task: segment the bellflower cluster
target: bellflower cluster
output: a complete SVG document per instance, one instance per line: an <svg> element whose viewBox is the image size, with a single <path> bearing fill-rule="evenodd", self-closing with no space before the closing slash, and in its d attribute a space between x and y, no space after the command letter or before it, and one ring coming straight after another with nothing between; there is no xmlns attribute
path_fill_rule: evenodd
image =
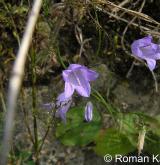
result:
<svg viewBox="0 0 160 165"><path fill-rule="evenodd" d="M159 60L160 58L160 45L156 44L152 42L152 36L149 36L145 37L141 39L135 40L132 44L131 46L132 54L137 57L141 59L146 60L148 66L151 71L153 71L155 68L156 64L156 60Z"/></svg>
<svg viewBox="0 0 160 165"><path fill-rule="evenodd" d="M93 81L97 79L98 77L98 73L84 66L77 64L70 64L68 68L67 69L63 71L62 75L65 82L65 85L64 92L59 95L56 102L57 109L56 116L61 118L65 123L66 121L66 114L69 109L71 105L72 100L72 96L75 90L80 96L85 97L90 97L91 89L90 85L90 81ZM85 108L85 120L89 122L90 121L92 120L92 116L93 106L91 102L88 102Z"/></svg>
<svg viewBox="0 0 160 165"><path fill-rule="evenodd" d="M63 71L62 75L65 82L65 85L64 92L62 93L57 97L55 105L52 103L48 103L43 105L48 109L53 109L53 107L57 109L56 113L56 117L60 117L65 123L66 121L66 114L70 107L72 102L72 96L75 90L80 96L85 97L90 97L91 89L90 85L90 81L93 81L97 79L98 77L98 73L84 66L77 64L70 64L68 68L67 69ZM85 119L88 123L89 122L92 120L92 116L93 106L91 102L88 102L85 108Z"/></svg>

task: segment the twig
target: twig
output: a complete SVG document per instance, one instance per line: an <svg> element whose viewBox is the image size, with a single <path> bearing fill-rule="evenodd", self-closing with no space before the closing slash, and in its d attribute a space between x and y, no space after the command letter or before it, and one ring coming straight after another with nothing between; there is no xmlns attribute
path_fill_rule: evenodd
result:
<svg viewBox="0 0 160 165"><path fill-rule="evenodd" d="M135 64L135 61L133 61L131 66L126 75L126 78L130 78L128 77L130 76Z"/></svg>
<svg viewBox="0 0 160 165"><path fill-rule="evenodd" d="M117 6L122 7L126 5L126 4L130 2L130 0L125 0L123 1ZM112 9L112 13L114 13L115 11L115 13L119 11L119 8L116 7Z"/></svg>
<svg viewBox="0 0 160 165"><path fill-rule="evenodd" d="M15 114L15 111L17 99L20 89L23 77L24 72L24 68L28 50L32 37L35 27L35 26L39 13L42 4L42 0L35 0L33 6L31 13L30 13L26 28L22 41L22 42L17 55L17 58L13 67L13 70L9 84L8 99L6 119L5 122L4 135L2 147L1 162L0 164L2 165L6 165L7 160L7 156L10 149L10 145L12 138L13 126L13 122Z"/></svg>
<svg viewBox="0 0 160 165"><path fill-rule="evenodd" d="M127 31L129 26L134 22L137 17L135 16L127 25L124 30L122 34L121 43L122 47L125 52L125 53L130 55L130 54L126 48L124 42L124 37ZM128 77L130 76L135 64L135 59L132 63L132 64L126 75L126 78L130 78ZM145 0L142 2L141 8L140 6L139 12L141 12L145 4Z"/></svg>
<svg viewBox="0 0 160 165"><path fill-rule="evenodd" d="M34 141L31 131L27 118L27 113L24 107L24 103L22 101L20 105L21 107L21 109L24 115L24 122L27 128L28 134L31 141L34 146ZM23 97L23 96L22 95L22 97Z"/></svg>
<svg viewBox="0 0 160 165"><path fill-rule="evenodd" d="M143 30L144 33L155 35L157 37L158 36L159 38L160 34L160 33L156 31L153 31L153 29L148 28L144 26L140 25L136 23L131 23L131 25L139 28L142 30ZM127 20L116 15L109 12L108 11L101 8L97 6L96 7L98 10L103 12L113 17L118 20L122 21L126 23L127 23L131 22Z"/></svg>
<svg viewBox="0 0 160 165"><path fill-rule="evenodd" d="M115 7L123 11L125 11L129 14L135 16L139 17L138 18L148 22L153 23L159 25L160 23L155 20L151 17L143 13L132 10L125 8L119 6L109 1L99 0L98 0L98 4L100 4L101 3L106 5L111 8Z"/></svg>
<svg viewBox="0 0 160 165"><path fill-rule="evenodd" d="M46 138L49 132L51 126L50 124L47 128L47 130L43 138L42 137L42 142L39 147L39 150L37 151L41 152L43 146Z"/></svg>
<svg viewBox="0 0 160 165"><path fill-rule="evenodd" d="M126 48L124 42L124 37L127 31L129 26L136 20L137 16L133 17L133 18L127 25L124 30L122 34L121 41L121 43L122 47L126 54L131 55ZM139 12L141 12L145 4L146 0L143 0L141 7L140 6Z"/></svg>
<svg viewBox="0 0 160 165"><path fill-rule="evenodd" d="M136 0L134 3L133 2L131 6L130 4L127 8L128 9L132 9L132 6L133 5L134 6L138 6L140 5L136 5L142 1L143 0ZM122 17L128 12L124 11L122 13L122 11L118 13L118 15L121 17ZM117 14L117 13L114 13L116 14Z"/></svg>
<svg viewBox="0 0 160 165"><path fill-rule="evenodd" d="M82 54L85 50L84 47L85 44L91 40L91 38L85 39L83 39L82 31L78 26L77 24L75 27L75 32L76 38L80 46L80 48L79 55L78 55L80 59Z"/></svg>

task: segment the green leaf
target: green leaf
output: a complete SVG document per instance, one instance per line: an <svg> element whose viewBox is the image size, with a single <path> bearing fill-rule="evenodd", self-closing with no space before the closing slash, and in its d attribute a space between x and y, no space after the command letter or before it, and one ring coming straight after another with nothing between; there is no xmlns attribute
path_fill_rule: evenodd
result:
<svg viewBox="0 0 160 165"><path fill-rule="evenodd" d="M144 124L149 126L151 129L152 130L156 128L160 128L160 121L157 117L159 116L153 117L155 116L150 116L141 112L138 112L134 114L138 115L141 121L142 121L142 119Z"/></svg>
<svg viewBox="0 0 160 165"><path fill-rule="evenodd" d="M35 165L34 161L29 161L28 160L27 165Z"/></svg>
<svg viewBox="0 0 160 165"><path fill-rule="evenodd" d="M115 154L119 154L123 155L133 151L135 150L135 148L130 142L127 136L124 134L120 132L117 129L111 128L108 129L103 131L98 135L96 139L96 143L95 152L100 155L105 156L103 155L109 154L113 156L115 156Z"/></svg>
<svg viewBox="0 0 160 165"><path fill-rule="evenodd" d="M119 119L117 119L119 126L121 134L122 133L127 136L127 137L133 146L137 147L137 140L134 139L138 139L139 127L139 116L135 114L129 113L125 114L123 113L119 113L118 115L117 113L117 118Z"/></svg>
<svg viewBox="0 0 160 165"><path fill-rule="evenodd" d="M18 15L25 13L29 12L28 11L28 7L23 5L24 6L14 6L12 7L13 13L14 14L20 14Z"/></svg>
<svg viewBox="0 0 160 165"><path fill-rule="evenodd" d="M151 154L160 154L160 137L157 135L151 132L148 132L146 135L144 147L144 151L145 151Z"/></svg>
<svg viewBox="0 0 160 165"><path fill-rule="evenodd" d="M139 121L139 119L138 115L130 113L126 114L120 113L118 115L118 119L121 131L124 133L129 134L133 134L138 133L138 130L137 125Z"/></svg>
<svg viewBox="0 0 160 165"><path fill-rule="evenodd" d="M157 115L155 118L155 119L157 122L157 123L153 125L152 123L151 127L152 125L151 129L153 133L160 137L160 115Z"/></svg>
<svg viewBox="0 0 160 165"><path fill-rule="evenodd" d="M67 122L66 124L62 123L59 124L56 129L56 135L60 140L63 144L67 145L72 146L76 145L83 146L92 142L99 131L101 126L101 119L99 114L95 108L93 111L93 119L90 123L84 122L84 107L78 107L70 110L69 111L67 114Z"/></svg>
<svg viewBox="0 0 160 165"><path fill-rule="evenodd" d="M23 158L22 159L22 160L26 160L33 154L31 152L27 151L22 151L21 153L20 151L19 157Z"/></svg>

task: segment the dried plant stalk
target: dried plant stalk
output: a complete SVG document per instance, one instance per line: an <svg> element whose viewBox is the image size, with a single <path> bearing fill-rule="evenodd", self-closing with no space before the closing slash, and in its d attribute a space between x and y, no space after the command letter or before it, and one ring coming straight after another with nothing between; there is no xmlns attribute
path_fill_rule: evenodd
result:
<svg viewBox="0 0 160 165"><path fill-rule="evenodd" d="M36 22L39 14L42 3L42 0L35 0L27 23L25 32L19 49L15 63L13 67L13 72L12 72L9 84L8 98L7 103L7 112L6 116L4 132L4 136L2 148L1 159L1 165L5 165L7 161L7 157L10 149L10 145L12 138L13 122L15 114L15 111L17 99L20 89L22 82L24 72L24 68L27 55L29 47L35 27Z"/></svg>
<svg viewBox="0 0 160 165"><path fill-rule="evenodd" d="M145 128L143 128L143 130L139 132L138 141L137 147L138 151L138 157L140 155L143 149L144 145L146 132Z"/></svg>

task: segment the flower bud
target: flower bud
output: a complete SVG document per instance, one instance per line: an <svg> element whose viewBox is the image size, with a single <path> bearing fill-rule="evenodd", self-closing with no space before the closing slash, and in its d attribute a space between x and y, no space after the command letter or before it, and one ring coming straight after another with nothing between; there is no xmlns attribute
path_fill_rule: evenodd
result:
<svg viewBox="0 0 160 165"><path fill-rule="evenodd" d="M86 105L85 110L85 119L88 123L89 122L92 120L93 116L93 104L90 102L89 101Z"/></svg>

